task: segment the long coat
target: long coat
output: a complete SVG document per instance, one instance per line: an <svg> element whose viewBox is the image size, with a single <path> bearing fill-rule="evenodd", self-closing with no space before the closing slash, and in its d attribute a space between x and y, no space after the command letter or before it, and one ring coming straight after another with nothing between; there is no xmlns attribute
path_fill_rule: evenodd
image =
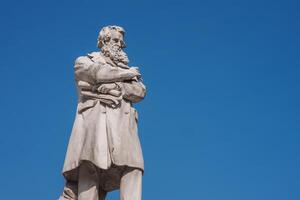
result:
<svg viewBox="0 0 300 200"><path fill-rule="evenodd" d="M122 82L123 98L119 107L113 108L107 106L96 99L87 98L82 95L80 86L78 84L79 81L85 81L91 84L95 84L102 81L107 81L117 76L121 76L126 74L128 70L119 69L118 71L110 69L112 64L108 60L97 51L86 56L79 57L75 62L75 76L78 92L78 105L74 124L68 146L63 169L63 174L66 179L70 181L76 181L78 168L81 162L86 160L91 162L101 169L108 169L112 164L120 166L128 166L138 168L142 170L144 169L143 157L137 130L138 113L134 107L132 107L132 103L136 103L144 98L146 90L144 85L140 81Z"/></svg>

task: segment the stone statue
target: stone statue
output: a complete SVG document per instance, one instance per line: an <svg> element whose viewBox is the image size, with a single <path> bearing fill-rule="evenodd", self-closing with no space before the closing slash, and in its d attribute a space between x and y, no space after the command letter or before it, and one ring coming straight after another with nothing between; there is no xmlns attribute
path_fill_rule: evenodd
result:
<svg viewBox="0 0 300 200"><path fill-rule="evenodd" d="M141 200L142 175L144 168L143 156L137 130L138 113L132 104L141 101L145 96L146 90L141 80L141 75L137 67L130 67L128 58L126 54L123 50L125 47L124 36L125 32L123 28L118 26L107 26L100 31L97 44L101 51L88 54L77 58L75 62L74 70L78 93L78 103L76 116L66 155L63 169L63 173L66 183L62 194L59 200L104 200L108 191L120 189L120 199L125 200Z"/></svg>

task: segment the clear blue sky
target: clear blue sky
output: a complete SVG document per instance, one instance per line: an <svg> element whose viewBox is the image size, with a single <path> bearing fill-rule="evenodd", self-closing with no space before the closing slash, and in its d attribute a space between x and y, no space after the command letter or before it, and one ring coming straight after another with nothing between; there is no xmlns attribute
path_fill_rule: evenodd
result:
<svg viewBox="0 0 300 200"><path fill-rule="evenodd" d="M60 195L64 182L61 173L66 149L75 114L77 99L73 75L73 64L76 57L96 50L96 40L99 29L106 25L115 24L125 27L127 48L131 64L140 67L148 92L146 99L136 106L139 111L139 132L144 154L146 167L143 185L143 200L189 199L202 200L300 200L300 106L300 77L300 25L299 2L290 0L282 1L273 0L229 1L214 0L198 1L194 0L176 1L102 1L98 0L22 1L11 0L2 2L0 8L1 14L0 51L1 59L0 72L1 76L0 155L0 200L54 200ZM118 200L118 192L108 195L111 200Z"/></svg>

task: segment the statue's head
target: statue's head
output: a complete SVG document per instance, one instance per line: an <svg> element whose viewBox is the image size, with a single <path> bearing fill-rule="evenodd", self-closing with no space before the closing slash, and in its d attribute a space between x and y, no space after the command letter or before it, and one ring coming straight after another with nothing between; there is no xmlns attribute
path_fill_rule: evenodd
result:
<svg viewBox="0 0 300 200"><path fill-rule="evenodd" d="M113 25L114 26L107 26L101 29L98 36L98 42L97 44L98 48L101 48L106 45L111 44L119 45L121 49L122 48L126 48L125 47L124 39L125 31L122 27Z"/></svg>
<svg viewBox="0 0 300 200"><path fill-rule="evenodd" d="M103 28L102 28L100 32L99 33L97 45L101 50L103 54L109 57L114 61L117 62L121 62L127 65L129 61L127 56L125 52L122 50L125 48L125 44L124 39L125 31L122 27L118 26L107 26Z"/></svg>

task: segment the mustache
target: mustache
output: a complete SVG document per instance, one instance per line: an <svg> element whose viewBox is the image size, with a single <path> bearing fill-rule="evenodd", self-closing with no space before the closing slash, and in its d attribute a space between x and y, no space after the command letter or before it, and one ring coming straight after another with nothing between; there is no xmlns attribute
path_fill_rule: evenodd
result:
<svg viewBox="0 0 300 200"><path fill-rule="evenodd" d="M101 50L105 56L110 57L115 63L121 62L127 65L129 62L128 56L127 55L124 50L117 45L105 45L107 46L103 46Z"/></svg>

